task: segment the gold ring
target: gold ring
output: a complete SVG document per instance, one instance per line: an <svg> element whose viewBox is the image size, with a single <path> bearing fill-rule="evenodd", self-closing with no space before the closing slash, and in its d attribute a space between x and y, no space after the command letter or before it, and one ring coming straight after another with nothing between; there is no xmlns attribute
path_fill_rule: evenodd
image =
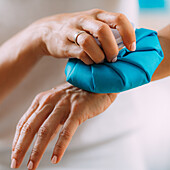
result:
<svg viewBox="0 0 170 170"><path fill-rule="evenodd" d="M83 33L87 33L84 31L81 31L77 32L74 36L74 40L75 44L79 46L78 42L77 41L78 36Z"/></svg>

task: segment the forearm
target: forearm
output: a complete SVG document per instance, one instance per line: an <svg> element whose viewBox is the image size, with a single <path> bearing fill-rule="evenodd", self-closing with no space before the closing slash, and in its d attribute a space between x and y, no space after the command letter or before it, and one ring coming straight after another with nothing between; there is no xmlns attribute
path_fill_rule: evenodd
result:
<svg viewBox="0 0 170 170"><path fill-rule="evenodd" d="M170 24L163 29L158 32L158 37L162 48L164 53L164 59L155 72L152 78L152 81L157 80L170 76Z"/></svg>
<svg viewBox="0 0 170 170"><path fill-rule="evenodd" d="M35 33L33 28L32 27L28 27L28 28L19 33L3 44L0 48L0 101L17 85L33 66L41 57L37 47L38 46L40 45L40 36L36 33Z"/></svg>

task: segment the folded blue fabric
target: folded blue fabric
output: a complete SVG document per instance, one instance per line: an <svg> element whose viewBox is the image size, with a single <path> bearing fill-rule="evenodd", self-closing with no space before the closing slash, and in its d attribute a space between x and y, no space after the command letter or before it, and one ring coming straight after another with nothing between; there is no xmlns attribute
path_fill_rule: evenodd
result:
<svg viewBox="0 0 170 170"><path fill-rule="evenodd" d="M163 59L163 54L156 31L146 29L142 28L140 29L136 29L135 34L136 32L136 51L132 52L127 49L128 48L123 48L119 53L117 58L118 58L117 62L113 63L105 62L101 64L97 64L87 65L78 59L69 59L65 69L66 79L67 81L75 86L90 92L99 93L113 93L120 92L134 88L150 82L152 76L154 72Z"/></svg>

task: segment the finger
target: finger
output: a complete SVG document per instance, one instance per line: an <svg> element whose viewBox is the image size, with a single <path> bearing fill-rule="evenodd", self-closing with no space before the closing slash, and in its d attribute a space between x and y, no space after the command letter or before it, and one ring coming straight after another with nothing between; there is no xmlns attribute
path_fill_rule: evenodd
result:
<svg viewBox="0 0 170 170"><path fill-rule="evenodd" d="M74 134L77 128L78 128L79 122L77 119L74 119L68 118L65 123L59 135L58 141L57 142L54 148L53 154L51 158L51 162L54 164L59 162L61 159L72 138L72 137Z"/></svg>
<svg viewBox="0 0 170 170"><path fill-rule="evenodd" d="M81 47L76 45L77 44L75 44L71 42L69 42L68 47L67 53L66 56L68 56L70 58L77 58L81 60L86 64L89 65L94 63L93 61Z"/></svg>
<svg viewBox="0 0 170 170"><path fill-rule="evenodd" d="M53 106L49 104L47 104L39 110L39 109L33 114L32 115L23 126L17 143L15 149L12 153L12 160L15 159L16 163L16 167L18 168L21 164L26 153L30 145L33 140L34 137L38 130L41 125L45 120L51 112L53 108Z"/></svg>
<svg viewBox="0 0 170 170"><path fill-rule="evenodd" d="M122 38L124 44L127 48L128 49L132 51L135 51L136 47L136 42L135 31L132 25L126 16L120 13L113 13L105 12L101 12L97 14L97 19L98 19L103 22L107 23L110 27L115 28L118 30Z"/></svg>
<svg viewBox="0 0 170 170"><path fill-rule="evenodd" d="M33 101L31 105L26 112L22 117L19 122L16 128L15 136L14 137L12 147L12 151L16 150L15 149L16 144L20 135L21 130L23 126L25 123L29 118L35 111L38 107L39 105L39 101L38 103L37 96Z"/></svg>
<svg viewBox="0 0 170 170"><path fill-rule="evenodd" d="M81 28L87 31L91 34L98 39L101 44L103 50L105 54L108 61L111 62L118 54L119 50L114 36L108 24L102 22L94 19L87 19L89 18L82 20L80 23Z"/></svg>
<svg viewBox="0 0 170 170"><path fill-rule="evenodd" d="M95 63L99 63L103 62L103 61L105 57L103 52L95 40L93 36L85 32L77 36L77 42L80 46L85 52ZM74 35L81 30L74 29L76 30L72 29L69 34L68 37L69 40L74 42Z"/></svg>
<svg viewBox="0 0 170 170"><path fill-rule="evenodd" d="M56 107L50 115L42 125L39 130L37 134L37 137L35 142L27 165L28 169L33 169L37 168L39 163L48 144L53 135L56 131L56 129L60 129L58 127L60 126L60 122L63 116L64 115L68 114L68 110L66 110L66 107L62 107L62 109L60 106Z"/></svg>

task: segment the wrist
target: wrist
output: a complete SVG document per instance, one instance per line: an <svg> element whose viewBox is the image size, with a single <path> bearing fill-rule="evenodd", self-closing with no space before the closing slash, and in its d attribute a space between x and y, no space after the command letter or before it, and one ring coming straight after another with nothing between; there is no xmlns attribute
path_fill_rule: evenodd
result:
<svg viewBox="0 0 170 170"><path fill-rule="evenodd" d="M170 33L169 35L168 30L170 26L168 26L158 32L158 37L164 54L164 58L160 65L159 65L152 78L153 82L155 80L162 79L162 78L170 76L170 47L169 49L170 43Z"/></svg>
<svg viewBox="0 0 170 170"><path fill-rule="evenodd" d="M26 28L26 29L21 32L21 37L23 37L23 46L24 44L23 48L25 52L25 53L30 54L29 56L31 59L31 57L38 59L42 58L42 57L44 54L42 48L43 50L43 42L41 37L41 33L36 26L32 25L30 25L30 26Z"/></svg>

